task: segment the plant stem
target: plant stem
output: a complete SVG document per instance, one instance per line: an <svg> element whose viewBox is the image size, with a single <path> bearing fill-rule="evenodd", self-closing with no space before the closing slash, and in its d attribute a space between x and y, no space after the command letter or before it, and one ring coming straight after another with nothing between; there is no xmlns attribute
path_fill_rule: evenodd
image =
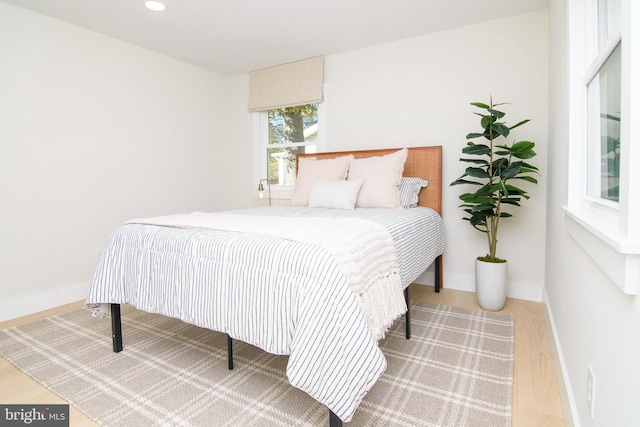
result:
<svg viewBox="0 0 640 427"><path fill-rule="evenodd" d="M493 142L494 138L493 134L493 130L491 126L495 121L491 121L489 124L490 150L489 157L490 155L489 166L489 174L490 196L490 201L492 205L494 201L493 194L493 190L492 190L494 181L493 168L493 157L494 153ZM487 228L487 235L489 247L489 253L490 257L495 258L495 242L494 217L489 217L489 222L490 223L486 224ZM494 107L493 104L492 97L490 97L490 107L492 111ZM493 116L492 112L489 113Z"/></svg>

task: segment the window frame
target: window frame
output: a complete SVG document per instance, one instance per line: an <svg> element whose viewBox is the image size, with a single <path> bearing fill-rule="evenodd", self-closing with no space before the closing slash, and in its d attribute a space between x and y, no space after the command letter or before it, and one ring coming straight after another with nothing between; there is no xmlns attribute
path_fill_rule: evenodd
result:
<svg viewBox="0 0 640 427"><path fill-rule="evenodd" d="M633 46L640 47L638 36L633 39L630 31L632 15L632 0L621 0L621 19L620 28L613 32L602 47L598 49L598 27L597 0L570 0L568 4L569 68L569 161L567 205L564 209L566 216L565 226L567 231L607 274L616 285L626 294L637 294L640 280L640 227L636 218L640 218L640 192L631 190L634 184L637 189L640 182L640 174L630 166L640 162L640 150L633 148L633 138L638 139L640 127L630 119L632 111L638 111L639 104L638 81L632 79L634 72L640 72L639 55L633 52ZM619 43L621 47L621 96L620 153L621 157L619 198L618 203L589 195L587 185L588 161L587 130L587 85L598 73Z"/></svg>
<svg viewBox="0 0 640 427"><path fill-rule="evenodd" d="M621 52L621 32L619 31L607 40L607 45L597 55L591 67L588 71L585 78L585 94L587 113L585 120L585 126L587 129L585 133L586 139L586 146L585 150L587 154L586 167L586 185L587 189L585 197L591 202L600 204L617 210L619 206L619 201L610 200L606 198L593 195L589 183L598 189L598 193L602 192L601 184L602 180L602 171L601 166L594 167L594 163L600 165L601 159L601 130L595 136L598 142L590 141L591 134L589 126L600 127L601 123L592 124L588 122L594 118L589 115L589 104L592 100L589 94L589 88L592 83L600 86L598 79L599 75L603 72L606 64L613 56L615 51L619 46ZM598 111L602 114L602 109Z"/></svg>

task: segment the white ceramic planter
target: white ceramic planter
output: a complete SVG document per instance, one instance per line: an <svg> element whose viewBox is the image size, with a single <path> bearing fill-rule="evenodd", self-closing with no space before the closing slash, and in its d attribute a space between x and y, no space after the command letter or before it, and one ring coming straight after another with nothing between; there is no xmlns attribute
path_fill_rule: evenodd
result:
<svg viewBox="0 0 640 427"><path fill-rule="evenodd" d="M503 308L506 301L507 291L507 279L508 263L493 263L481 261L476 259L475 269L476 279L476 291L478 303L483 309L491 311L497 311Z"/></svg>

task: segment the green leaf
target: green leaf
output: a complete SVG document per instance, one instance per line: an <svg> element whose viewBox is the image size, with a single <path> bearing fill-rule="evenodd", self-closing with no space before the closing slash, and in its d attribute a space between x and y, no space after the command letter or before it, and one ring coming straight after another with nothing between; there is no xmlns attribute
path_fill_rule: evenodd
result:
<svg viewBox="0 0 640 427"><path fill-rule="evenodd" d="M480 183L476 182L462 179L462 176L455 181L450 184L450 186L465 184L479 185L483 185ZM465 176L467 175L463 175L463 177Z"/></svg>
<svg viewBox="0 0 640 427"><path fill-rule="evenodd" d="M466 139L472 139L480 137L484 137L486 135L483 133L470 133L466 135Z"/></svg>
<svg viewBox="0 0 640 427"><path fill-rule="evenodd" d="M507 180L512 178L516 176L520 173L521 163L519 162L513 162L507 167L502 170L501 175L501 179L503 180Z"/></svg>
<svg viewBox="0 0 640 427"><path fill-rule="evenodd" d="M521 141L514 144L513 145L510 150L512 155L517 158L526 159L534 157L536 154L532 148L536 145L532 142L528 141Z"/></svg>
<svg viewBox="0 0 640 427"><path fill-rule="evenodd" d="M509 164L509 163L508 159L504 158L498 158L492 163L492 167L495 169L502 169L506 168Z"/></svg>
<svg viewBox="0 0 640 427"><path fill-rule="evenodd" d="M474 145L469 145L463 148L462 151L464 154L475 155L486 155L490 154L491 150L489 146L482 144L472 144Z"/></svg>
<svg viewBox="0 0 640 427"><path fill-rule="evenodd" d="M529 173L538 173L537 169L532 169L522 166L521 168L521 172L522 174Z"/></svg>
<svg viewBox="0 0 640 427"><path fill-rule="evenodd" d="M486 217L478 216L472 216L469 220L473 226L479 229L478 226L485 226L486 228Z"/></svg>
<svg viewBox="0 0 640 427"><path fill-rule="evenodd" d="M526 193L526 191L512 185L506 184L508 185L506 185L511 195L521 195Z"/></svg>
<svg viewBox="0 0 640 427"><path fill-rule="evenodd" d="M479 204L484 203L491 203L492 199L488 197L484 197L480 195L478 195L474 193L466 193L464 194L459 196L459 199L463 202L469 205L469 207L473 207Z"/></svg>
<svg viewBox="0 0 640 427"><path fill-rule="evenodd" d="M483 159L476 159L460 158L459 160L463 162L486 165L488 166L488 161Z"/></svg>
<svg viewBox="0 0 640 427"><path fill-rule="evenodd" d="M513 126L510 127L511 130L520 126L530 121L530 119L526 119L522 121Z"/></svg>
<svg viewBox="0 0 640 427"><path fill-rule="evenodd" d="M471 102L470 104L477 107L485 109L489 109L491 107L488 105L483 103L477 102Z"/></svg>
<svg viewBox="0 0 640 427"><path fill-rule="evenodd" d="M499 119L505 116L506 114L507 113L490 108L488 110L492 115L493 116Z"/></svg>
<svg viewBox="0 0 640 427"><path fill-rule="evenodd" d="M482 115L481 126L482 128L486 128L497 119L493 118L495 117L484 115Z"/></svg>
<svg viewBox="0 0 640 427"><path fill-rule="evenodd" d="M530 141L520 141L515 143L514 143L511 148L512 153L513 152L532 149L535 145L536 144Z"/></svg>
<svg viewBox="0 0 640 427"><path fill-rule="evenodd" d="M519 179L523 180L536 184L538 183L537 179L533 177L529 176L517 176L513 178L515 179Z"/></svg>
<svg viewBox="0 0 640 427"><path fill-rule="evenodd" d="M487 231L487 228L486 223L487 222L474 220L474 218L470 218L471 225L476 229L484 233L488 232Z"/></svg>
<svg viewBox="0 0 640 427"><path fill-rule="evenodd" d="M512 154L514 155L512 156L522 159L528 159L536 156L536 153L532 150L528 150L524 151L520 151Z"/></svg>
<svg viewBox="0 0 640 427"><path fill-rule="evenodd" d="M493 212L489 210L490 211L484 211L472 212L471 215L471 219L473 223L480 224L486 221L488 217L492 217L493 216Z"/></svg>
<svg viewBox="0 0 640 427"><path fill-rule="evenodd" d="M510 131L508 127L502 123L501 123L496 122L491 124L490 129L500 135L504 137L508 136Z"/></svg>
<svg viewBox="0 0 640 427"><path fill-rule="evenodd" d="M494 192L490 183L488 183L484 185L481 188L477 190L475 194L478 195L490 195Z"/></svg>
<svg viewBox="0 0 640 427"><path fill-rule="evenodd" d="M481 168L469 167L465 169L465 175L477 178L486 178L484 179L490 178L490 175L483 169Z"/></svg>
<svg viewBox="0 0 640 427"><path fill-rule="evenodd" d="M493 210L497 207L493 204L489 203L482 203L472 207L472 211L473 213L477 212L481 212L488 211L492 213L493 213Z"/></svg>
<svg viewBox="0 0 640 427"><path fill-rule="evenodd" d="M474 204L483 203L491 203L491 199L490 197L482 196L478 196L477 194L473 193L465 193L467 194L460 195L459 198L470 206Z"/></svg>

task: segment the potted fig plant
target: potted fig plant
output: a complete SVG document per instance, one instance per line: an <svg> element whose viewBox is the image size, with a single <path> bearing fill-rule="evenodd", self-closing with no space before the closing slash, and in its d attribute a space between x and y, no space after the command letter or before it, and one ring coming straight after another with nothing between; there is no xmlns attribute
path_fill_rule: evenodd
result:
<svg viewBox="0 0 640 427"><path fill-rule="evenodd" d="M520 206L521 199L529 199L527 192L519 187L521 181L537 184L537 180L533 175L538 173L538 168L525 161L535 156L534 143L526 140L508 143L507 138L512 130L527 123L529 119L523 120L512 126L507 125L504 121L505 113L496 109L500 104L496 104L490 99L489 105L477 101L470 104L484 111L473 113L480 116L481 132L466 135L468 142L461 152L468 157L460 158L462 162L469 164L463 175L449 185L469 184L478 188L473 192L465 193L459 196L463 203L459 206L469 215L464 218L477 230L486 234L489 251L487 255L478 257L476 261L476 292L479 304L482 308L493 311L500 310L506 302L507 288L507 261L497 257L498 233L501 219L512 217L509 208ZM469 140L483 138L481 142L475 143Z"/></svg>

